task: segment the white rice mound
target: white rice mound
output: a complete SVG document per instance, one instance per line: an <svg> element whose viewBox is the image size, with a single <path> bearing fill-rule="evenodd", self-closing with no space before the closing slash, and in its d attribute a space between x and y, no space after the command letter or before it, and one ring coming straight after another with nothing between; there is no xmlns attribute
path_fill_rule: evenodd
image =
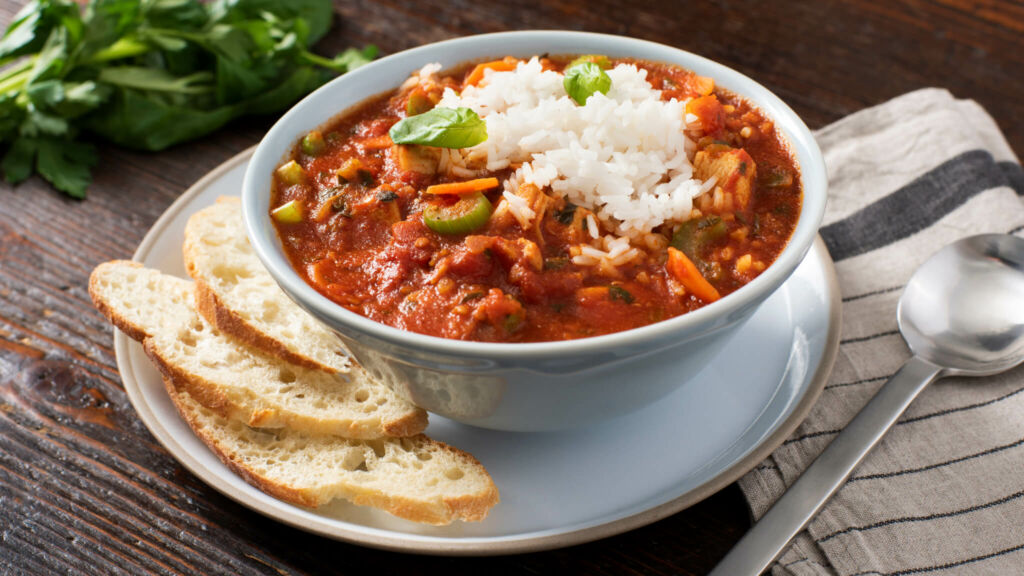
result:
<svg viewBox="0 0 1024 576"><path fill-rule="evenodd" d="M647 71L622 63L607 71L612 85L607 95L595 93L581 107L565 93L562 74L544 70L536 57L508 72L487 71L480 85L467 87L459 94L448 88L437 106L471 108L487 122L488 140L473 148L450 152L454 165L486 164L487 170L499 170L517 162L522 164L505 184L504 196L514 209L518 184L526 182L550 189L575 204L592 210L605 227L638 243L655 228L667 222L682 222L690 216L694 198L714 187L714 181L701 182L692 177L693 169L689 158L694 152L694 142L683 132L688 128L684 100L661 101L661 94L646 81Z"/></svg>

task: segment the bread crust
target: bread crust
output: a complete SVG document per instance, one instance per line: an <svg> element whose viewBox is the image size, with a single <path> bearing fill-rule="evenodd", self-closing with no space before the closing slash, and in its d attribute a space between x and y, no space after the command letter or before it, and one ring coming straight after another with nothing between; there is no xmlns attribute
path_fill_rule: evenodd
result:
<svg viewBox="0 0 1024 576"><path fill-rule="evenodd" d="M263 332L234 311L210 283L204 271L197 263L198 239L192 231L201 227L201 222L205 215L205 209L191 215L186 226L185 238L182 248L183 259L187 273L196 282L196 309L207 321L223 332L230 335L255 348L274 356L304 367L321 370L331 373L338 373L337 369L302 353L289 349L285 344L272 336ZM236 197L221 196L216 200L216 204L225 205L240 205L240 200Z"/></svg>
<svg viewBox="0 0 1024 576"><path fill-rule="evenodd" d="M200 315L216 328L248 345L272 356L307 368L324 371L333 374L339 373L336 369L292 353L276 340L259 332L222 303L215 291L194 275L196 308ZM404 417L382 421L381 428L389 436L403 437L417 434L425 430L428 424L428 416L425 411L419 409L410 411ZM250 419L249 425L260 426L262 419L255 413Z"/></svg>
<svg viewBox="0 0 1024 576"><path fill-rule="evenodd" d="M150 335L141 327L130 322L120 313L109 305L100 293L99 281L105 268L120 266L126 266L134 268L143 268L142 264L127 260L113 260L99 264L91 274L88 283L88 291L95 308L117 328L136 341L141 342Z"/></svg>
<svg viewBox="0 0 1024 576"><path fill-rule="evenodd" d="M324 505L336 497L342 497L357 505L370 506L411 521L435 525L447 525L456 520L471 521L482 521L500 498L498 490L482 465L471 454L421 435L417 438L451 454L477 470L488 480L488 484L481 492L457 497L445 497L439 502L419 501L399 496L391 496L374 490L360 490L356 485L342 489L336 494L325 494L319 491L302 490L269 479L248 467L217 441L199 424L195 414L184 407L179 394L190 393L174 377L164 377L164 383L172 402L181 416L200 440L209 447L225 465L251 485L275 497L292 504L312 508Z"/></svg>
<svg viewBox="0 0 1024 576"><path fill-rule="evenodd" d="M97 266L90 278L90 294L98 310L102 313L116 326L134 339L141 342L147 355L165 377L172 378L196 400L222 417L239 420L253 427L281 427L289 425L314 433L334 433L348 438L363 439L393 436L411 436L423 431L428 423L427 412L410 404L408 410L402 410L396 415L382 415L376 420L331 421L326 425L321 421L302 414L284 414L272 407L261 408L257 402L249 406L241 404L235 399L224 393L222 387L179 365L157 345L158 339L143 326L134 323L118 310L115 303L109 302L102 293L101 280L110 268L115 275L118 267L144 269L142 265L136 262L119 260L105 263Z"/></svg>
<svg viewBox="0 0 1024 576"><path fill-rule="evenodd" d="M226 396L219 387L171 361L162 354L156 337L143 326L133 322L117 308L117 303L109 301L103 293L102 278L108 268L125 267L139 269L144 267L136 262L120 260L99 264L90 277L89 292L96 308L116 326L132 338L142 342L145 351L161 373L169 395L180 415L194 432L230 469L256 488L284 501L304 507L318 507L337 497L345 498L358 505L369 505L406 519L417 522L438 525L448 524L456 520L475 521L483 520L499 499L497 487L482 465L468 453L420 435L412 436L424 429L427 423L426 413L419 409L410 411L406 416L380 424L386 433L411 437L415 440L429 443L433 449L445 452L463 468L470 468L487 483L474 493L423 500L367 489L356 484L335 485L330 489L302 489L276 481L247 466L241 457L219 442L198 421L198 416L183 405L180 395L186 394L197 403L220 418L237 420L253 427L286 424L273 409L244 409ZM353 430L349 438L366 437L366 430ZM309 432L293 432L308 437L318 436ZM212 306L216 306L216 298L208 298ZM398 441L384 437L384 442Z"/></svg>
<svg viewBox="0 0 1024 576"><path fill-rule="evenodd" d="M231 336L254 348L273 356L297 365L334 374L338 370L307 356L293 352L276 339L263 333L249 323L225 304L215 290L203 278L202 274L196 271L186 250L186 268L195 283L195 304L197 312L212 325L222 332Z"/></svg>
<svg viewBox="0 0 1024 576"><path fill-rule="evenodd" d="M306 507L313 508L327 503L309 496L302 491L269 480L255 473L250 469L244 466L224 450L203 428L198 425L195 414L185 408L180 398L180 394L188 391L179 391L178 386L175 379L165 375L163 379L165 387L172 402L179 414L193 432L227 467L240 476L247 482L260 490L286 502Z"/></svg>

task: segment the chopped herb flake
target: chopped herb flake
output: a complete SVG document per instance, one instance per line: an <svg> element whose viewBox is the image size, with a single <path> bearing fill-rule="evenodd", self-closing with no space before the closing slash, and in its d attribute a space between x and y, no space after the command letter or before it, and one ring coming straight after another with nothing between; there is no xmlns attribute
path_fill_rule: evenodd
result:
<svg viewBox="0 0 1024 576"><path fill-rule="evenodd" d="M612 301L621 300L628 304L632 304L635 300L630 292L618 285L609 285L609 296Z"/></svg>
<svg viewBox="0 0 1024 576"><path fill-rule="evenodd" d="M344 217L351 218L351 210L345 197L339 196L332 200L331 207L333 211L340 214Z"/></svg>
<svg viewBox="0 0 1024 576"><path fill-rule="evenodd" d="M520 326L523 319L523 315L518 313L510 314L505 318L504 323L504 327L507 332L513 332L517 330Z"/></svg>
<svg viewBox="0 0 1024 576"><path fill-rule="evenodd" d="M463 297L460 303L464 304L471 301L484 297L484 292L480 291L475 291L467 294Z"/></svg>
<svg viewBox="0 0 1024 576"><path fill-rule="evenodd" d="M569 258L559 257L557 258L548 258L544 260L543 268L546 270L555 270L560 269L564 267L569 263Z"/></svg>
<svg viewBox="0 0 1024 576"><path fill-rule="evenodd" d="M555 211L554 218L560 223L564 225L569 225L573 220L575 211L577 206L569 202L568 201L563 209Z"/></svg>

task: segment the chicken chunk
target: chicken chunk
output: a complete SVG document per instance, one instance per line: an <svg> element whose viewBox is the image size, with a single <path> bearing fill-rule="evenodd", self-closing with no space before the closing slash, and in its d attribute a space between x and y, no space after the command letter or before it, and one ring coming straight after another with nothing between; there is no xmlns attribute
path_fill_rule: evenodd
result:
<svg viewBox="0 0 1024 576"><path fill-rule="evenodd" d="M541 220L554 200L532 183L524 183L515 191L515 196L523 200L523 202L516 202L526 210L513 210L509 200L503 196L491 218L494 223L510 223L514 218L523 230L528 230Z"/></svg>
<svg viewBox="0 0 1024 576"><path fill-rule="evenodd" d="M400 171L407 172L413 172L426 175L434 175L438 169L441 152L439 148L413 145L396 145L391 146L391 157Z"/></svg>
<svg viewBox="0 0 1024 576"><path fill-rule="evenodd" d="M728 212L746 208L750 200L752 186L756 176L756 165L746 150L720 146L714 146L697 153L694 159L694 176L702 181L716 177L716 186L715 191L700 202L700 209L705 212Z"/></svg>

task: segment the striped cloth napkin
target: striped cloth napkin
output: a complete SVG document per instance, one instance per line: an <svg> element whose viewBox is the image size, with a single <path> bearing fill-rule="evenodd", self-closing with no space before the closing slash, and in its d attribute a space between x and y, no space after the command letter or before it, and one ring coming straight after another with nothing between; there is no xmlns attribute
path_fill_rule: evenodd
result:
<svg viewBox="0 0 1024 576"><path fill-rule="evenodd" d="M821 233L836 264L844 304L840 348L832 376L808 418L771 456L739 481L756 519L762 515L911 354L897 331L896 306L904 285L919 265L943 246L961 237L987 232L1024 234L1024 171L990 116L976 102L954 99L947 91L925 88L848 117L817 132L830 180L829 204ZM926 389L849 480L772 567L774 576L802 575L1024 574L1024 367L1001 375L982 379L942 379Z"/></svg>

